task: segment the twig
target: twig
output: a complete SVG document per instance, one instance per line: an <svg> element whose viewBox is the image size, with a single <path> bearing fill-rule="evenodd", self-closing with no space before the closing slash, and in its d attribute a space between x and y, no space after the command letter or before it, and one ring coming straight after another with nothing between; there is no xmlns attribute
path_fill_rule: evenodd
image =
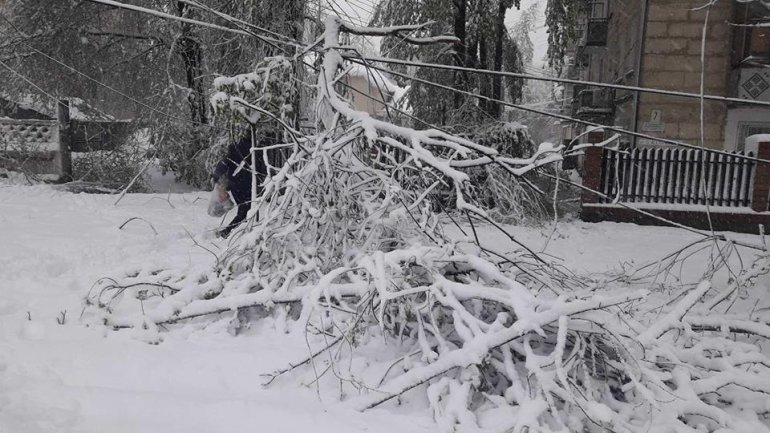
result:
<svg viewBox="0 0 770 433"><path fill-rule="evenodd" d="M140 220L146 223L152 230L156 236L159 235L157 231L151 223L140 217L132 217L119 226L119 230L121 230L130 222L134 220Z"/></svg>
<svg viewBox="0 0 770 433"><path fill-rule="evenodd" d="M185 232L195 245L211 254L215 259L216 263L216 265L218 268L220 264L220 260L218 256L218 255L208 248L207 248L199 243L185 227L182 227Z"/></svg>

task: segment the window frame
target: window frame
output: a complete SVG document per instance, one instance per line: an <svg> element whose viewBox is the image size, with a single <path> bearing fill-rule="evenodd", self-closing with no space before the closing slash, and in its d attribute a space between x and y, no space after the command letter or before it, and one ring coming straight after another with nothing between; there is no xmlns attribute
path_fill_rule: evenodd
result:
<svg viewBox="0 0 770 433"><path fill-rule="evenodd" d="M589 0L589 5L588 16L589 20L603 20L609 18L609 0ZM602 9L602 14L596 14L596 5L601 5Z"/></svg>

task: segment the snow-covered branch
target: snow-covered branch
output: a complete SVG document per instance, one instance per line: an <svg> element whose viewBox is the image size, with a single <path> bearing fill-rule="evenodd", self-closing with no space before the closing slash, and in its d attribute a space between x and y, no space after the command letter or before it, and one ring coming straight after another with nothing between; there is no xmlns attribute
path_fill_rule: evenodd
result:
<svg viewBox="0 0 770 433"><path fill-rule="evenodd" d="M414 25L405 25L385 27L362 27L347 23L340 23L340 29L352 34L367 36L397 36L407 43L418 45L427 45L441 43L459 43L460 41L457 37L450 35L445 35L429 37L414 37L409 35L409 33L426 28L432 24L432 22Z"/></svg>

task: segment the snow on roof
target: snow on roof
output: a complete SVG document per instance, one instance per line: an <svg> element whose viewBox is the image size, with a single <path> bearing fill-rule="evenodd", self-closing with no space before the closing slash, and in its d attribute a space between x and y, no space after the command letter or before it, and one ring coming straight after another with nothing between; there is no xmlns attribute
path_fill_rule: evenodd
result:
<svg viewBox="0 0 770 433"><path fill-rule="evenodd" d="M116 118L108 114L103 112L88 104L83 100L79 98L67 98L70 102L70 118L77 120L104 121L116 121Z"/></svg>
<svg viewBox="0 0 770 433"><path fill-rule="evenodd" d="M372 84L382 88L389 92L391 94L394 101L398 101L402 99L408 88L400 87L378 70L366 67L360 64L353 64L348 71L348 75L351 77L357 77L366 78Z"/></svg>
<svg viewBox="0 0 770 433"><path fill-rule="evenodd" d="M0 93L0 98L5 99L23 109L34 111L54 119L57 117L57 113L56 102L47 97L36 97L30 94L15 96ZM70 117L72 120L85 121L118 121L114 117L95 108L82 99L75 97L63 97L70 102Z"/></svg>

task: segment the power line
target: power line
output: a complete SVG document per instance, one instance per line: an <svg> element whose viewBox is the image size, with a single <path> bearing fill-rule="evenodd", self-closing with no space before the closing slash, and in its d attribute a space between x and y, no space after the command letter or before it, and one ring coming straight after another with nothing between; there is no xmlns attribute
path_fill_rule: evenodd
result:
<svg viewBox="0 0 770 433"><path fill-rule="evenodd" d="M0 64L36 88L47 96L53 99L58 103L63 104L59 99L48 93L22 75L15 71L0 60ZM630 209L652 217L681 228L693 231L691 228L681 225L658 216L630 206L624 206ZM389 107L399 112L408 116L413 119L421 122L427 126L446 133L448 132L437 126L433 125L394 107ZM388 106L385 101L360 91L344 83L343 84L348 88L368 98L381 103L386 106ZM601 192L593 190L584 186L575 184L579 187L598 194L601 194Z"/></svg>
<svg viewBox="0 0 770 433"><path fill-rule="evenodd" d="M351 6L358 8L372 16L374 15L374 11L373 6L369 5L366 3L360 0L348 0L348 4L351 4Z"/></svg>
<svg viewBox="0 0 770 433"><path fill-rule="evenodd" d="M118 8L125 9L157 16L162 18L169 19L219 30L247 36L251 36L249 34L243 31L222 26L215 24L197 20L182 17L151 9L110 0L85 0L90 2Z"/></svg>
<svg viewBox="0 0 770 433"><path fill-rule="evenodd" d="M626 206L627 208L650 216L654 218L679 227L692 230L689 228L657 216L629 206ZM565 116L559 116L549 113L541 112L537 114L542 114L548 116L560 118L565 118L568 120L584 123L591 125L591 122L584 122L577 119L572 119ZM383 103L383 105L388 106L383 100L371 96L349 86L345 86L352 90L362 94L366 97ZM620 130L619 128L605 127L606 129L633 135L644 136L644 134L633 134L629 131ZM527 109L524 107L518 106L515 104L506 103L505 101L493 100L494 101L514 108ZM648 137L660 141L666 141L678 145L687 147L687 143L681 143L670 140L661 140L656 137ZM428 82L427 80L419 80L431 85L437 85L440 87L444 87L457 92L459 89L450 88L446 86L442 86L435 83ZM408 116L428 125L430 124L410 115ZM473 94L469 92L463 92L476 97L483 97L480 95ZM405 74L396 74L412 79L416 79L415 77L406 76ZM387 72L391 72L381 68L374 67L372 68ZM604 125L594 124L591 126L596 126L603 127ZM770 162L767 161L756 159L757 161ZM584 186L580 185L580 187L590 190ZM537 112L537 110L530 110L527 111ZM407 114L407 113L397 109L400 112ZM491 98L484 98L488 100L492 100ZM698 97L703 98L703 94ZM595 193L599 191L591 191ZM723 153L722 151L717 153ZM750 157L745 159L751 159Z"/></svg>
<svg viewBox="0 0 770 433"><path fill-rule="evenodd" d="M468 72L473 73L541 81L555 82L566 84L591 86L638 92L650 93L696 99L703 99L724 102L763 106L770 107L770 102L743 99L710 95L704 95L692 93L652 88L631 86L589 81L575 80L512 72L498 71L483 69L478 69L449 65L445 65L412 61L383 57L370 57L363 57L368 61L436 69Z"/></svg>
<svg viewBox="0 0 770 433"><path fill-rule="evenodd" d="M39 50L25 41L20 41L25 45L42 56L79 75L98 85L103 87L139 105L165 117L181 121L195 125L204 125L211 128L220 129L213 125L196 123L189 119L182 118L163 111L151 106L120 91L96 79L61 61ZM0 14L3 19L13 26L13 23L8 20L4 15ZM43 90L38 87L39 90Z"/></svg>
<svg viewBox="0 0 770 433"><path fill-rule="evenodd" d="M369 99L382 104L387 107L420 123L429 128L451 135L451 132L439 126L430 123L408 113L396 107L388 105L384 100L363 92L345 84L341 83L346 87L355 92L360 94ZM645 210L620 202L619 206L646 216L672 226L686 230L698 234L706 236L707 234L693 228L665 218ZM591 192L596 194L603 198L612 199L602 192L585 186L567 179L559 179L563 182L566 182L585 191ZM555 180L556 177L547 173L538 170L538 173ZM490 157L491 162L500 163ZM762 160L754 159L758 161L764 161Z"/></svg>
<svg viewBox="0 0 770 433"><path fill-rule="evenodd" d="M462 71L472 73L493 75L524 79L553 82L576 85L583 85L638 92L642 92L697 99L701 99L770 107L770 102L749 100L737 98L724 97L713 95L704 95L692 93L660 89L613 84L589 81L575 80L538 75L462 67L458 66L419 62L383 57L371 57L365 57L366 60L384 63L448 70ZM292 39L286 36L281 35L284 40L271 39L256 33L176 16L146 8L126 4L110 0L86 0L91 2L147 13L168 19L180 21L267 40L271 42L291 45L296 47L298 44L304 47L301 42ZM225 16L222 13L193 1L181 0L186 3L191 3L196 5L220 16ZM242 24L255 28L260 31L278 34L269 30L238 20ZM231 22L238 19L228 16ZM331 10L339 15L339 11Z"/></svg>
<svg viewBox="0 0 770 433"><path fill-rule="evenodd" d="M241 24L258 30L269 34L283 40L281 43L285 44L298 45L289 37L273 31L239 19L232 17L194 0L177 0L197 8L207 11L223 18L225 15ZM269 41L271 45L285 52L287 52L281 48L273 45L273 41ZM260 36L252 33L249 34L257 38L261 38ZM231 21L231 20L225 18L226 20Z"/></svg>
<svg viewBox="0 0 770 433"><path fill-rule="evenodd" d="M431 63L418 62L384 57L363 57L368 61L447 70L463 71L472 73L494 75L525 79L553 82L576 85L583 85L657 94L707 100L764 106L770 107L770 102L749 100L737 98L724 97L713 95L705 95L660 89L612 84L606 83L558 78L511 72L497 71ZM185 18L172 15L146 8L126 4L110 0L86 0L92 2L147 13L165 18L203 26L248 36L252 36L262 39L267 39L273 42L295 46L302 43L285 36L291 42L267 38L256 33ZM254 27L261 31L270 32L269 30L243 22L243 24ZM224 15L207 7L207 9L221 16Z"/></svg>
<svg viewBox="0 0 770 433"><path fill-rule="evenodd" d="M566 116L558 116L550 113L540 112L536 110L526 109L525 107L519 106L515 104L511 104L504 101L494 100L490 98L468 92L463 91L446 86L445 86L425 80L423 80L404 74L397 73L390 71L374 66L370 66L371 68L379 70L396 74L402 76L406 78L423 82L423 83L439 87L446 88L453 91L468 94L468 95L482 98L496 102L502 103L504 105L510 106L514 108L518 108L523 109L552 117L556 117L565 118L569 120L581 122L576 119L567 118ZM386 106L388 106L386 102L381 99L372 96L359 91L349 86L346 86L359 93L360 93L366 97L382 103ZM406 113L399 109L395 109L404 114L406 114L410 117L428 126L441 130L442 129L431 124ZM614 131L633 135L630 131L626 131L618 129L619 128L606 127L602 125L594 124L593 125L606 128L605 129ZM652 214L648 215L652 217L660 220L683 228L687 228L687 227L677 224ZM630 209L639 212L647 214L647 213L638 209L628 206L626 206ZM681 143L670 141L674 144L687 146L686 143ZM582 188L589 190L593 192L599 193L598 191L594 191L587 188L581 185ZM659 141L665 141L659 139L656 137L650 137ZM767 161L755 159L755 160L765 162L770 162L770 161ZM591 122L582 122L588 124L591 124ZM3 65L7 67L4 63ZM494 159L491 160L494 162ZM13 70L10 71L14 72Z"/></svg>
<svg viewBox="0 0 770 433"><path fill-rule="evenodd" d="M272 38L267 36L259 35L241 30L193 19L182 17L151 9L119 2L112 0L85 0L90 2L104 5L133 11L153 15L162 18L186 23L241 35L246 36L252 36L264 42L274 46L275 43L284 44L292 44L287 42Z"/></svg>
<svg viewBox="0 0 770 433"><path fill-rule="evenodd" d="M446 134L452 133L439 126L430 123L408 113L396 107L388 105L384 100L363 92L344 83L340 83L346 87L355 92L360 94L369 99L382 104L387 107L420 123L429 128L437 130ZM618 205L630 210L673 226L679 228L699 234L706 235L705 233L647 211L629 205L622 202ZM577 187L586 191L594 193L604 198L612 199L600 191L592 189L581 184L565 179L560 180L565 181L571 185ZM488 156L491 162L497 163L507 170L507 167L495 160L493 156ZM538 171L538 173L550 178L555 179L555 177L547 173Z"/></svg>
<svg viewBox="0 0 770 433"><path fill-rule="evenodd" d="M13 74L17 76L27 83L32 86L44 95L54 100L58 104L60 104L66 107L66 105L57 97L47 92L40 87L36 84L20 73L16 71L0 59L0 65L1 65Z"/></svg>
<svg viewBox="0 0 770 433"><path fill-rule="evenodd" d="M760 159L713 149L704 149L700 146L670 139L657 137L650 135L627 130L613 126L604 125L594 122L573 118L568 116L535 109L521 105L515 104L467 91L440 84L432 81L426 80L410 75L388 70L378 66L372 65L368 65L368 67L382 71L431 86L451 91L457 93L496 103L529 112L566 121L603 129L622 134L687 148L698 150L705 150L712 153L727 155L733 157L744 160L766 163L770 163L770 160ZM348 56L348 60L362 65L367 66L360 59Z"/></svg>
<svg viewBox="0 0 770 433"><path fill-rule="evenodd" d="M367 12L371 12L375 7L372 3L364 1L365 0L346 0L348 4L349 3L352 4Z"/></svg>
<svg viewBox="0 0 770 433"><path fill-rule="evenodd" d="M351 22L355 24L355 19L348 13L344 9L336 0L326 0L329 5L332 9L336 11L334 6L342 12ZM358 24L365 27L365 23L360 15L358 15L356 10L358 18ZM338 17L342 13L337 12Z"/></svg>
<svg viewBox="0 0 770 433"><path fill-rule="evenodd" d="M249 23L247 23L232 16L209 7L206 7L209 11L216 14L225 20L237 26L239 25L239 23L247 26L251 26ZM340 84L347 88L364 96L371 98L387 107L389 107L384 100L372 97L372 96L358 90L344 82L340 82ZM320 71L317 67L303 60L302 63L306 66L316 71ZM302 45L303 51L312 49L312 46L306 46ZM294 41L290 38L288 36L280 35L282 37ZM252 26L260 30L261 28L257 26ZM382 89L379 93L383 94ZM408 113L402 112L404 114L408 115Z"/></svg>
<svg viewBox="0 0 770 433"><path fill-rule="evenodd" d="M240 29L234 29L230 27L221 26L203 21L184 18L147 8L137 7L120 3L110 0L86 0L93 2L139 12L145 12L162 18L184 22L247 36L252 36L286 53L286 51L274 44L281 44L303 49L306 47L303 43L290 37L245 21L229 15L193 0L178 0L184 3L216 15L234 24L240 24ZM264 36L250 31L244 30L243 26L269 34L279 39ZM319 5L322 9L339 16L341 12ZM356 25L353 21L347 21L351 24ZM117 5L130 6L132 7L122 7ZM353 18L346 14L347 17L351 20Z"/></svg>
<svg viewBox="0 0 770 433"><path fill-rule="evenodd" d="M326 0L328 7L322 6L323 10L330 12L342 21L350 24L356 26L361 26L365 25L360 17L357 24L355 21L355 19L346 12L337 10L337 8L341 9L335 1L333 6L332 1L334 0ZM346 19L341 18L344 16ZM335 4L337 7L335 9Z"/></svg>
<svg viewBox="0 0 770 433"><path fill-rule="evenodd" d="M450 70L462 70L470 72L497 74L523 78L540 79L551 81L571 82L577 84L592 84L598 86L618 88L623 87L629 90L657 93L672 95L703 98L718 98L725 100L731 99L712 96L697 95L681 92L671 92L658 89L638 88L600 83L583 82L574 80L554 79L543 77L536 77L526 74L510 73L433 64L378 57L369 57L359 56L360 58L346 56L349 60L367 67L390 73L408 79L469 96L497 103L514 108L566 121L604 129L618 133L692 149L703 150L700 146L627 130L620 128L574 118L559 114L534 109L447 86L427 80L389 70L373 65L367 65L365 61L370 61L427 67ZM185 19L144 8L127 5L110 0L88 0L88 1L106 4L111 4L118 7L131 6L125 8L178 20L189 21L193 23L247 35L254 35L244 31L193 20ZM727 152L709 149L709 152L733 156L739 159L770 163L770 161L737 154L733 155ZM770 102L759 105L770 105ZM736 100L740 102L748 102L743 100Z"/></svg>

